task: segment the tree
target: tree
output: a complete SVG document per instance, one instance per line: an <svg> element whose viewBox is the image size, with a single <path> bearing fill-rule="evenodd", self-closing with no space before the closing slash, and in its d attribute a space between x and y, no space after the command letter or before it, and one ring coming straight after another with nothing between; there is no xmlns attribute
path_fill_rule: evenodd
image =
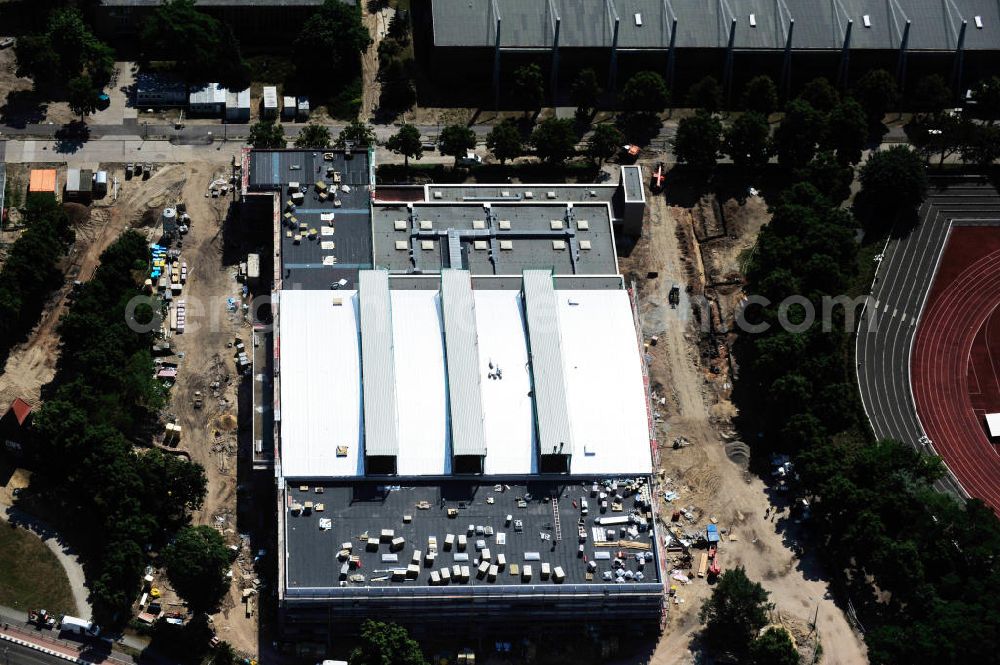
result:
<svg viewBox="0 0 1000 665"><path fill-rule="evenodd" d="M740 168L749 169L758 169L767 164L770 153L770 128L764 115L753 111L748 111L739 116L730 127L724 131L724 150Z"/></svg>
<svg viewBox="0 0 1000 665"><path fill-rule="evenodd" d="M386 147L391 151L397 154L404 156L404 167L408 169L408 161L411 157L418 160L422 157L423 149L419 129L411 124L403 124L396 133L387 140Z"/></svg>
<svg viewBox="0 0 1000 665"><path fill-rule="evenodd" d="M451 156L455 158L457 164L458 159L465 157L468 150L475 149L476 141L476 135L472 129L463 125L456 124L444 127L440 134L438 144L439 150L442 155Z"/></svg>
<svg viewBox="0 0 1000 665"><path fill-rule="evenodd" d="M406 630L397 624L367 620L362 625L359 645L350 653L349 665L427 665L427 662L417 642L411 638Z"/></svg>
<svg viewBox="0 0 1000 665"><path fill-rule="evenodd" d="M207 72L212 72L212 78L227 88L234 90L245 90L251 82L249 68L242 57L238 43L229 25L197 9L194 0L166 0L147 17L141 31L141 41L149 56L176 61L178 72L188 83L199 83L204 81Z"/></svg>
<svg viewBox="0 0 1000 665"><path fill-rule="evenodd" d="M231 644L225 641L221 641L215 648L215 652L212 659L212 665L237 665L238 661L236 653Z"/></svg>
<svg viewBox="0 0 1000 665"><path fill-rule="evenodd" d="M881 124L883 117L898 102L898 90L895 79L885 69L876 69L868 72L859 80L854 90L854 94L867 115L870 126L875 127Z"/></svg>
<svg viewBox="0 0 1000 665"><path fill-rule="evenodd" d="M856 164L860 161L868 136L868 125L865 113L859 103L851 97L846 97L828 114L827 129L821 142L821 148L835 151L838 160L845 164Z"/></svg>
<svg viewBox="0 0 1000 665"><path fill-rule="evenodd" d="M545 84L541 69L538 64L532 63L515 69L513 76L513 96L524 110L526 116L540 109L544 98L545 90Z"/></svg>
<svg viewBox="0 0 1000 665"><path fill-rule="evenodd" d="M971 134L965 144L960 148L963 160L984 168L989 166L998 159L1000 159L1000 127L993 125L981 125L975 124L970 127Z"/></svg>
<svg viewBox="0 0 1000 665"><path fill-rule="evenodd" d="M284 148L286 145L284 134L284 130L280 123L276 123L270 120L262 120L251 125L249 135L248 141L254 148Z"/></svg>
<svg viewBox="0 0 1000 665"><path fill-rule="evenodd" d="M332 138L329 129L322 125L311 123L301 129L294 142L295 147L300 148L326 148L331 144Z"/></svg>
<svg viewBox="0 0 1000 665"><path fill-rule="evenodd" d="M795 171L794 176L797 180L814 185L821 194L827 198L831 205L838 205L850 196L850 190L854 177L854 171L850 166L840 163L831 151L820 151L808 165Z"/></svg>
<svg viewBox="0 0 1000 665"><path fill-rule="evenodd" d="M575 148L578 136L574 133L573 120L550 118L537 125L530 138L530 142L539 158L549 163L560 164L575 154Z"/></svg>
<svg viewBox="0 0 1000 665"><path fill-rule="evenodd" d="M925 198L928 187L927 176L920 156L906 145L899 145L873 153L860 169L859 177L862 195L877 211L898 213L916 210Z"/></svg>
<svg viewBox="0 0 1000 665"><path fill-rule="evenodd" d="M800 657L792 642L790 635L786 629L778 627L770 627L751 644L750 651L750 665L799 665Z"/></svg>
<svg viewBox="0 0 1000 665"><path fill-rule="evenodd" d="M88 27L79 10L67 7L54 10L49 17L44 32L26 35L18 40L15 49L19 75L33 77L36 87L43 88L61 85L84 74L89 75L96 86L100 87L108 81L114 68L114 51L95 37Z"/></svg>
<svg viewBox="0 0 1000 665"><path fill-rule="evenodd" d="M759 583L753 582L747 577L743 567L739 566L722 574L710 597L704 603L700 611L700 619L705 625L704 636L707 643L714 648L732 652L739 656L747 654L756 634L767 622L767 612L774 607L768 600L768 594Z"/></svg>
<svg viewBox="0 0 1000 665"><path fill-rule="evenodd" d="M794 99L787 105L783 119L775 131L774 144L779 164L787 168L800 168L808 164L815 154L818 135L821 135L824 124L822 116L806 100Z"/></svg>
<svg viewBox="0 0 1000 665"><path fill-rule="evenodd" d="M574 105L588 113L597 106L599 99L603 92L598 80L596 72L591 68L585 68L580 71L571 86L571 99Z"/></svg>
<svg viewBox="0 0 1000 665"><path fill-rule="evenodd" d="M354 146L372 146L375 142L375 133L371 126L359 120L355 119L350 122L341 130L335 143L336 147L344 149L349 143Z"/></svg>
<svg viewBox="0 0 1000 665"><path fill-rule="evenodd" d="M982 117L988 120L992 126L1000 116L1000 77L994 76L979 82L973 93L973 99L976 103L976 112Z"/></svg>
<svg viewBox="0 0 1000 665"><path fill-rule="evenodd" d="M778 107L778 93L774 81L767 75L760 75L750 80L744 89L741 106L744 110L757 112L766 117L775 112Z"/></svg>
<svg viewBox="0 0 1000 665"><path fill-rule="evenodd" d="M486 137L486 146L494 156L504 165L506 161L515 159L523 154L522 137L516 124L509 119L494 126Z"/></svg>
<svg viewBox="0 0 1000 665"><path fill-rule="evenodd" d="M686 117L680 120L674 142L674 150L677 160L699 170L711 170L716 164L717 158L722 146L722 128L720 120L712 114L703 110L698 110L694 116Z"/></svg>
<svg viewBox="0 0 1000 665"><path fill-rule="evenodd" d="M840 97L838 92L825 77L819 77L806 84L797 98L807 101L815 110L825 113L830 111L839 103Z"/></svg>
<svg viewBox="0 0 1000 665"><path fill-rule="evenodd" d="M590 157L600 164L615 155L621 148L624 142L624 136L618 128L611 124L599 124L594 130L588 143L587 152Z"/></svg>
<svg viewBox="0 0 1000 665"><path fill-rule="evenodd" d="M231 561L231 554L219 532L210 526L188 526L179 531L174 541L164 550L162 555L169 580L180 596L184 598L191 610L196 614L214 609L228 590L229 584L226 573Z"/></svg>
<svg viewBox="0 0 1000 665"><path fill-rule="evenodd" d="M324 4L304 22L294 42L291 50L297 78L302 86L308 86L318 94L330 94L346 79L355 76L361 69L361 56L371 45L372 39L355 6L335 0L325 0Z"/></svg>
<svg viewBox="0 0 1000 665"><path fill-rule="evenodd" d="M100 88L96 86L88 74L83 74L69 81L67 93L69 104L72 111L80 116L82 122L85 116L96 111L99 107Z"/></svg>
<svg viewBox="0 0 1000 665"><path fill-rule="evenodd" d="M953 97L952 93L944 78L937 74L930 74L919 79L913 90L913 100L915 108L920 111L934 113L938 113L948 106Z"/></svg>
<svg viewBox="0 0 1000 665"><path fill-rule="evenodd" d="M669 103L669 91L663 78L658 73L650 71L641 71L632 76L625 85L619 96L619 102L624 110L635 112L657 114L665 110Z"/></svg>
<svg viewBox="0 0 1000 665"><path fill-rule="evenodd" d="M715 78L711 76L706 76L696 83L692 85L688 92L687 99L688 106L692 108L705 110L713 113L720 110L723 104L723 91L721 86Z"/></svg>

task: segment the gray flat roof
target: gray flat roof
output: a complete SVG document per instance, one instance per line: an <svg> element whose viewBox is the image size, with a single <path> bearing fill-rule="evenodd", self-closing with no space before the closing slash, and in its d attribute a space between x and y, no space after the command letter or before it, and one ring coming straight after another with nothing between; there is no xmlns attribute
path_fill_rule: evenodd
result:
<svg viewBox="0 0 1000 665"><path fill-rule="evenodd" d="M603 580L603 572L611 570L616 550L626 550L625 568L634 574L640 570L634 554L651 550L654 558L642 566L643 583L659 583L658 556L646 507L637 503L636 497L649 497L647 488L633 494L623 489L631 480L619 480L618 492L622 494L622 512L614 512L611 500L606 513L600 511L600 498L592 493L593 482L599 483L599 490L613 496L609 479L571 481L503 482L453 481L392 486L369 482L324 483L320 494L312 484L288 486L285 504L286 581L290 593L338 592L342 562L336 557L343 543L350 543L362 566L349 572L362 575L365 581L347 583L352 590L429 587L431 572L455 565L469 566L473 575L466 584L453 580L448 586L455 594L479 586L498 587L509 586L511 593L545 592L545 588L560 587L551 579L541 581L541 563L562 567L566 583L631 587L637 582L620 585ZM595 533L607 540L607 529L614 529L613 540L620 540L622 525L597 526L596 518L624 517L635 513L638 532L624 539L650 545L645 548L595 545ZM390 569L407 568L415 549L427 554L429 536L437 539L437 557L432 567L421 560L417 579L405 582L375 579L389 576ZM493 563L503 553L507 566L493 579L477 577L475 570L479 539L489 550ZM391 552L389 543L381 543L376 552L369 552L359 536L366 533L377 541L383 528L406 540L402 548ZM584 550L588 560L594 560L597 552L609 553L612 559L596 558L598 569L591 582L586 579L587 564L578 554L578 522L582 518L585 536ZM293 514L292 503L323 503L323 512ZM510 573L513 565L532 567L531 584ZM557 496L561 527L555 531L552 496ZM468 543L464 552L458 551L458 535L466 536ZM508 515L521 522L520 530L505 522ZM584 499L589 503L589 514L582 517L580 508ZM455 535L455 547L445 547L448 533ZM320 529L319 519L331 519L330 529ZM383 556L394 553L399 561L384 561ZM448 518L447 509L457 509L457 517ZM486 526L493 530L492 537L485 534ZM484 530L481 536L474 532L479 526ZM471 524L474 535L467 535Z"/></svg>
<svg viewBox="0 0 1000 665"><path fill-rule="evenodd" d="M388 275L385 271L365 271L360 272L359 287L359 303L362 373L365 454L369 456L397 456L399 452L398 423L391 308Z"/></svg>
<svg viewBox="0 0 1000 665"><path fill-rule="evenodd" d="M554 284L551 273L541 270L527 270L523 276L523 285L532 388L535 399L535 415L538 437L538 446L540 455L573 455L573 431L569 420L567 388L561 369L564 365L561 335Z"/></svg>
<svg viewBox="0 0 1000 665"><path fill-rule="evenodd" d="M625 202L641 202L645 201L645 196L644 192L642 170L639 165L628 165L622 167L621 171L624 190Z"/></svg>
<svg viewBox="0 0 1000 665"><path fill-rule="evenodd" d="M314 240L304 236L297 245L287 232L299 233L284 224L281 230L282 288L324 289L340 279L348 280L347 288L354 288L358 270L372 267L370 191L371 177L370 164L367 151L353 151L349 160L343 151L277 150L253 150L250 155L249 191L280 191L282 217L290 199L289 182L296 182L306 189L304 203L293 212L298 224L305 224L307 230L315 228L318 232ZM332 179L325 174L331 168L341 174L341 182L336 185L336 198L341 205L335 206L334 197L322 202L314 185L321 179L333 190ZM321 216L333 213L333 223L323 220ZM332 161L323 161L324 153L332 154ZM345 192L341 189L345 184L351 191ZM325 226L327 235L322 234Z"/></svg>
<svg viewBox="0 0 1000 665"><path fill-rule="evenodd" d="M591 0L495 0L501 20L500 35L501 49L539 49L552 47L555 15L560 18L560 48L611 47L613 38L613 16L616 10L619 20L619 49L666 49L670 44L672 19L677 19L677 48L725 48L732 19L736 19L735 49L783 50L789 20L794 19L793 48L808 50L836 50L842 48L845 25L853 20L851 50L898 50L906 20L911 21L909 50L955 50L962 20L968 21L965 49L1000 51L1000 5L994 0L902 0L880 3L869 0L838 0L829 3L812 0L786 0L780 3L757 0L729 0L726 4L701 0ZM466 0L432 0L434 40L436 46L466 46L492 48L495 41L495 21L490 2L470 2ZM978 29L974 19L979 16L984 27ZM750 14L754 14L756 26L750 24Z"/></svg>
<svg viewBox="0 0 1000 665"><path fill-rule="evenodd" d="M412 220L407 204L376 202L373 210L374 248L374 265L394 273L436 273L448 267L467 269L475 275L518 275L525 269L550 269L558 275L614 275L618 273L609 203L575 203L570 210L565 203L493 203L488 211L482 203L412 203ZM553 221L562 225L554 230ZM406 225L398 229L397 221Z"/></svg>
<svg viewBox="0 0 1000 665"><path fill-rule="evenodd" d="M615 290L624 288L624 282L622 276L555 276L554 280L557 289L574 290L596 289L601 290ZM401 275L390 276L390 289L438 290L440 286L440 276L428 274L419 276ZM522 286L522 279L521 275L503 276L479 276L473 275L471 281L474 290L520 290Z"/></svg>
<svg viewBox="0 0 1000 665"><path fill-rule="evenodd" d="M447 269L441 272L441 293L447 375L449 386L461 388L449 390L449 410L452 451L453 456L485 456L487 451L483 420L483 408L480 381L478 337L476 331L476 314L469 271Z"/></svg>
<svg viewBox="0 0 1000 665"><path fill-rule="evenodd" d="M510 184L486 184L464 185L429 184L426 188L426 201L447 201L473 203L480 202L607 202L611 201L618 187L617 183L573 185L520 183Z"/></svg>

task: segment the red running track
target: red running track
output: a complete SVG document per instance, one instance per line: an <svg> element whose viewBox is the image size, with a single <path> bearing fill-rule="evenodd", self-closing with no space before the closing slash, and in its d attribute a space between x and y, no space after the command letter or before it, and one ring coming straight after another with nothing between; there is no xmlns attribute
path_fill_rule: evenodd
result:
<svg viewBox="0 0 1000 665"><path fill-rule="evenodd" d="M988 437L982 419L975 407L984 408L981 401L984 385L997 379L991 356L1000 354L983 353L983 348L992 338L993 316L1000 303L1000 229L979 227L971 228L955 227L952 232L916 335L911 363L912 388L920 420L935 449L970 495L981 499L1000 515L1000 453Z"/></svg>

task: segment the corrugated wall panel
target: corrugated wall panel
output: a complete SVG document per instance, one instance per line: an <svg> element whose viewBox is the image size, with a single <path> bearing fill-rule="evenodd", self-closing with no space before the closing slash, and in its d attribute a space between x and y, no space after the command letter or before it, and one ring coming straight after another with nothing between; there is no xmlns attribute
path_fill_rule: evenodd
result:
<svg viewBox="0 0 1000 665"><path fill-rule="evenodd" d="M387 271L360 271L359 276L360 326L362 361L363 408L365 428L365 455L370 456L399 456L398 418L397 414L391 309L388 275Z"/></svg>
<svg viewBox="0 0 1000 665"><path fill-rule="evenodd" d="M454 456L483 456L487 454L483 421L483 411L480 381L478 342L476 330L475 308L471 284L471 273L465 270L446 269L441 271L441 292L448 384L448 394L451 424L452 452Z"/></svg>
<svg viewBox="0 0 1000 665"><path fill-rule="evenodd" d="M565 383L562 347L556 296L551 272L543 270L525 270L523 274L523 285L535 408L535 417L538 429L539 453L543 455L558 454L571 456L573 452L573 435L568 413L567 391Z"/></svg>

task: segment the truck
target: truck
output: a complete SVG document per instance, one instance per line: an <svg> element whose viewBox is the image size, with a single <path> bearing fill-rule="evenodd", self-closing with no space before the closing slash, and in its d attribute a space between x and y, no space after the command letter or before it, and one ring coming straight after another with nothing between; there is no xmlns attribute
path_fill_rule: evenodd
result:
<svg viewBox="0 0 1000 665"><path fill-rule="evenodd" d="M100 634L100 628L89 621L76 617L64 615L59 624L59 631L62 633L68 633L88 637L98 637Z"/></svg>
<svg viewBox="0 0 1000 665"><path fill-rule="evenodd" d="M57 622L56 618L44 609L38 609L36 610L29 610L28 615L28 622L40 629L53 629Z"/></svg>

